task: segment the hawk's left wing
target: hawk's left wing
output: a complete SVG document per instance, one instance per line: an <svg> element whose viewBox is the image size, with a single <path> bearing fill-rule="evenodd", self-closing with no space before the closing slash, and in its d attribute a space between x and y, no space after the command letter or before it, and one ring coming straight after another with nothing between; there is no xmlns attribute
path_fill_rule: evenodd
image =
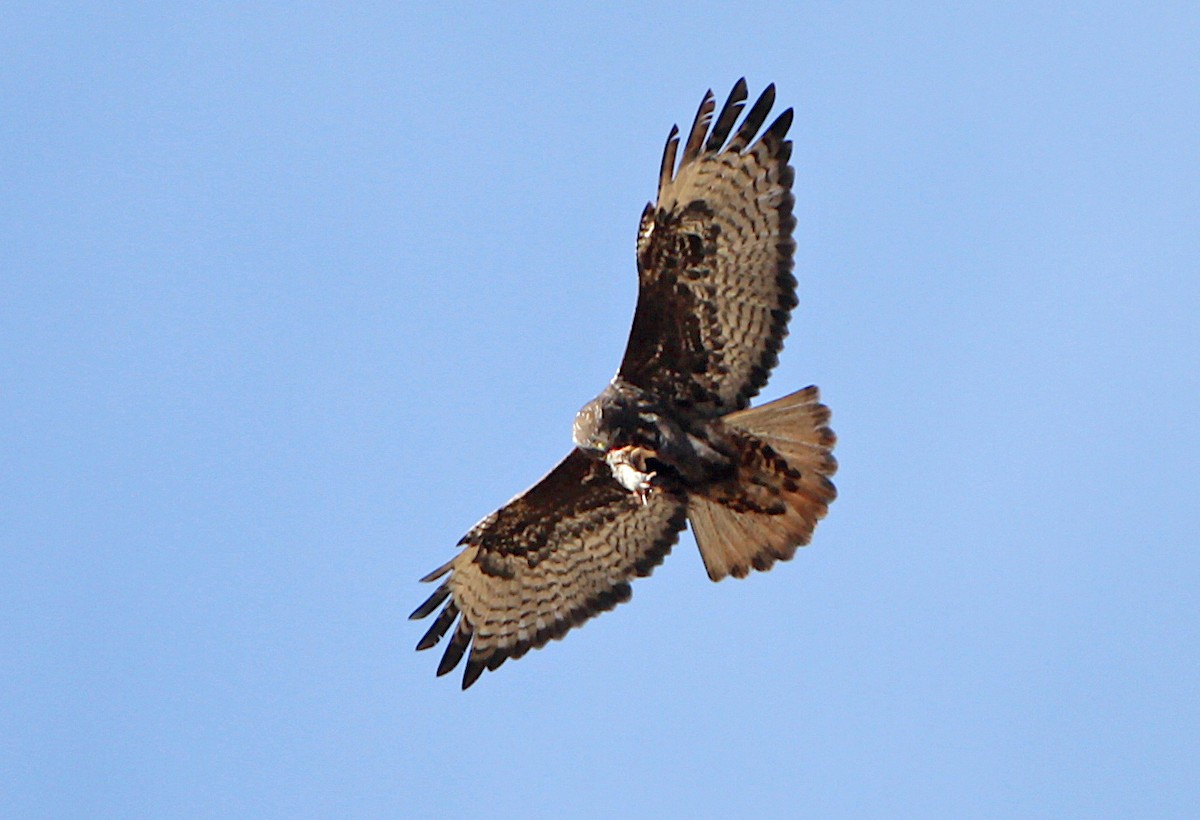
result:
<svg viewBox="0 0 1200 820"><path fill-rule="evenodd" d="M657 201L643 211L637 243L639 294L632 328L619 377L678 407L709 418L744 408L764 384L778 357L792 308L796 305L793 265L793 170L788 164L792 143L785 138L793 116L790 108L758 135L774 102L774 87L769 85L734 131L748 94L744 79L739 80L716 118L713 92L706 93L676 167L679 133L673 127L662 157Z"/></svg>
<svg viewBox="0 0 1200 820"><path fill-rule="evenodd" d="M684 500L667 492L653 493L645 504L615 482L608 466L575 449L537 484L480 522L459 542L466 548L453 559L421 580L432 581L448 575L425 603L409 617L423 619L445 602L435 621L417 646L418 650L432 647L458 622L438 668L438 675L451 671L469 649L462 688L470 686L485 669L494 670L510 657L518 658L599 613L631 598L630 579L649 574L667 554L686 523Z"/></svg>

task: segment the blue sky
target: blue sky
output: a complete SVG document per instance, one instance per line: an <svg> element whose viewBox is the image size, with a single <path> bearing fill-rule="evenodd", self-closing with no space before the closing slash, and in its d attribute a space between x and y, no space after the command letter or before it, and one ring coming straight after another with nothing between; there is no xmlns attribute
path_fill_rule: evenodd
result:
<svg viewBox="0 0 1200 820"><path fill-rule="evenodd" d="M0 10L0 811L7 816L972 816L1191 815L1200 810L1200 562L1196 472L1200 448L1200 13L1193 4L735 4L407 7L412 5L16 4ZM817 382L835 416L842 493L808 549L766 575L711 585L688 535L628 604L459 692L457 678L435 679L436 654L411 651L424 628L404 619L428 591L415 580L448 558L465 529L542 474L568 449L572 414L602 387L618 365L636 295L632 241L670 124L689 121L705 88L722 94L744 74L753 94L773 80L794 121L800 307L765 399Z"/></svg>

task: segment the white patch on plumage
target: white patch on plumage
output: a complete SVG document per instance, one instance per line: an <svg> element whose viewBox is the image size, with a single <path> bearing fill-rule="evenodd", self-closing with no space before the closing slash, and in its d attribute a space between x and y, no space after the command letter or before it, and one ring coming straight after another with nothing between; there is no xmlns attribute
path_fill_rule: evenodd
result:
<svg viewBox="0 0 1200 820"><path fill-rule="evenodd" d="M656 472L648 472L644 471L645 457L650 453L642 448L625 447L611 450L606 454L605 459L615 479L625 488L636 495L643 504L648 503L648 499Z"/></svg>

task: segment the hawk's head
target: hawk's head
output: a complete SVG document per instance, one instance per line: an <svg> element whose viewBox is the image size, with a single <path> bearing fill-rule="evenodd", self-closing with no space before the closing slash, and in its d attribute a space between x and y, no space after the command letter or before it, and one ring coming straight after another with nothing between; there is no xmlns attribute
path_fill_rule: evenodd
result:
<svg viewBox="0 0 1200 820"><path fill-rule="evenodd" d="M612 449L629 444L639 429L646 426L639 412L640 406L630 390L614 383L610 385L595 398L586 404L576 415L573 426L573 439L575 446L594 457L601 458Z"/></svg>
<svg viewBox="0 0 1200 820"><path fill-rule="evenodd" d="M596 455L603 454L608 448L607 437L602 435L600 431L600 424L602 416L599 396L585 405L577 414L574 420L572 435L575 446L581 450Z"/></svg>

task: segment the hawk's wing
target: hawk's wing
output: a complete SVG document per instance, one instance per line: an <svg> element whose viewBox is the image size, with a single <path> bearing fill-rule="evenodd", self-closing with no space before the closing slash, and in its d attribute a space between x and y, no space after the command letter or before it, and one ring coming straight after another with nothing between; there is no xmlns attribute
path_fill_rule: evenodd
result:
<svg viewBox="0 0 1200 820"><path fill-rule="evenodd" d="M459 542L466 548L451 561L422 580L432 581L450 573L410 618L424 618L446 603L416 649L433 647L458 621L438 669L439 676L453 669L470 647L462 688L470 686L485 668L494 670L509 657L520 657L595 615L629 599L631 578L648 575L664 558L686 523L684 500L664 491L651 494L646 505L615 482L608 466L575 449L537 484L480 522Z"/></svg>
<svg viewBox="0 0 1200 820"><path fill-rule="evenodd" d="M646 206L641 221L637 246L639 293L633 325L619 376L680 407L709 417L744 408L766 381L777 360L795 298L795 280L792 274L793 239L791 142L784 138L793 118L791 108L785 111L754 141L774 101L774 85L767 87L735 132L734 127L747 97L745 80L739 80L713 124L714 98L710 90L701 104L676 170L679 130L673 127L664 150L656 204Z"/></svg>

